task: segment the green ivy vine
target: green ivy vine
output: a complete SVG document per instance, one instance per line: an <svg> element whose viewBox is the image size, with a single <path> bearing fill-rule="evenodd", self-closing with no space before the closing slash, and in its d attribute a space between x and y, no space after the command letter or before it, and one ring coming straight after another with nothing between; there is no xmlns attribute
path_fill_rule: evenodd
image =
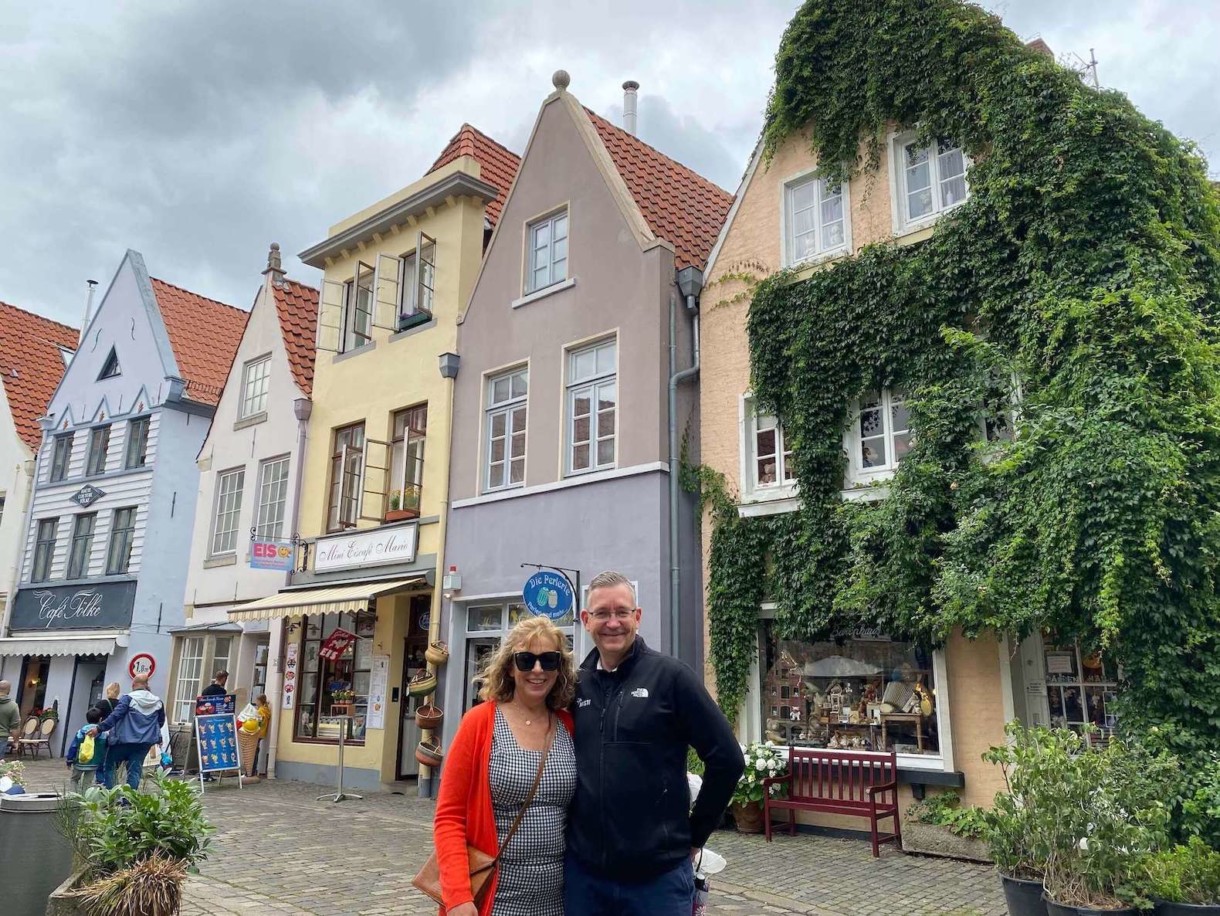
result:
<svg viewBox="0 0 1220 916"><path fill-rule="evenodd" d="M1021 638L1041 628L1103 649L1124 672L1122 722L1137 731L1156 724L1179 752L1217 746L1220 729L1220 514L1220 352L1220 200L1197 150L1139 113L1119 92L1099 91L1022 42L983 9L953 0L808 0L789 25L779 48L763 138L767 158L794 135L808 140L825 176L843 180L878 168L890 129L916 126L923 138L955 138L971 157L969 200L939 221L931 238L917 245L874 244L801 280L782 272L763 279L753 291L748 322L753 392L762 409L779 415L793 449L801 502L798 512L742 520L722 482L702 474L713 525L708 600L712 655L722 707L735 711L744 691L760 601L774 598L780 638L825 639L867 623L928 646L942 644L957 627L970 636L994 630ZM915 441L880 501L844 501L844 434L850 401L884 386L906 391ZM987 443L979 423L1014 417L1016 437Z"/></svg>

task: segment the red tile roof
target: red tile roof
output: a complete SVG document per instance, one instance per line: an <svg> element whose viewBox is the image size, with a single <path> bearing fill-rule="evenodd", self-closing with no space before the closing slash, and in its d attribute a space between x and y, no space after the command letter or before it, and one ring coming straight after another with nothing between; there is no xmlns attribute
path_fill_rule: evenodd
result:
<svg viewBox="0 0 1220 916"><path fill-rule="evenodd" d="M279 322L294 381L304 396L311 396L315 357L316 328L319 302L319 291L302 283L284 278L273 285L274 296Z"/></svg>
<svg viewBox="0 0 1220 916"><path fill-rule="evenodd" d="M186 290L152 277L152 285L165 327L168 333L180 374L186 381L185 397L194 402L215 406L219 401L248 318L248 312Z"/></svg>
<svg viewBox="0 0 1220 916"><path fill-rule="evenodd" d="M42 431L36 419L44 415L65 370L60 346L74 351L78 345L79 331L67 326L0 301L0 374L18 435L35 452L41 443Z"/></svg>
<svg viewBox="0 0 1220 916"><path fill-rule="evenodd" d="M520 163L520 157L467 123L461 127L428 171L434 171L464 155L471 156L479 162L481 178L498 189L498 197L486 205L486 216L493 228L497 223L505 200Z"/></svg>
<svg viewBox="0 0 1220 916"><path fill-rule="evenodd" d="M671 243L675 250L675 267L704 266L732 203L733 195L586 108L586 112L653 233Z"/></svg>

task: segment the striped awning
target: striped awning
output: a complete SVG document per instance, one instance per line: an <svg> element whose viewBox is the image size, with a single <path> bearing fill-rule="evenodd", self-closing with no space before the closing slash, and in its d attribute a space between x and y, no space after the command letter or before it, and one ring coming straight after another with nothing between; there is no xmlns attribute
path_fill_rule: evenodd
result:
<svg viewBox="0 0 1220 916"><path fill-rule="evenodd" d="M287 591L246 603L229 611L228 618L235 622L311 615L355 612L365 610L371 600L379 596L416 589L427 582L424 576L417 576L408 579Z"/></svg>
<svg viewBox="0 0 1220 916"><path fill-rule="evenodd" d="M0 638L0 656L50 656L111 655L120 639L117 635L102 636L98 635L63 635L59 636L18 637Z"/></svg>

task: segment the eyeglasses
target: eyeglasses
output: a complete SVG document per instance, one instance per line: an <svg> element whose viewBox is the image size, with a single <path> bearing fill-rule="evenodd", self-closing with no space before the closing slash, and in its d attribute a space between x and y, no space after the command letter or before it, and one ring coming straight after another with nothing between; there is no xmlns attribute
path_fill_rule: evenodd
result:
<svg viewBox="0 0 1220 916"><path fill-rule="evenodd" d="M590 611L589 614L591 618L599 622L606 622L612 618L618 621L625 621L634 616L634 609L618 609L613 611L603 610Z"/></svg>
<svg viewBox="0 0 1220 916"><path fill-rule="evenodd" d="M550 651L536 654L528 651L513 652L513 658L517 669L522 672L532 671L536 663L540 664L543 671L557 671L562 657L560 651Z"/></svg>

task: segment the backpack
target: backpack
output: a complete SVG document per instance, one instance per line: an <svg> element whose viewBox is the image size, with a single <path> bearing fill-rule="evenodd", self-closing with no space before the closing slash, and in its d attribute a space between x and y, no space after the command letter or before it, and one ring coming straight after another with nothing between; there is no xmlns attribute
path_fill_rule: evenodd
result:
<svg viewBox="0 0 1220 916"><path fill-rule="evenodd" d="M87 733L80 742L77 752L76 763L79 766L88 766L94 763L94 756L96 752L95 739L93 735Z"/></svg>

